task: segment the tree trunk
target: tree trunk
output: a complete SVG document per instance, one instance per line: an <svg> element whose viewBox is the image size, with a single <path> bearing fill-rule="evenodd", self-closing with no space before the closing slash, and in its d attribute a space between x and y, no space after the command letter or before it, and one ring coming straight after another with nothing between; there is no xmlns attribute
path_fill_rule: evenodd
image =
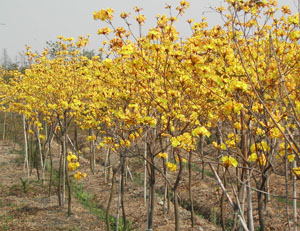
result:
<svg viewBox="0 0 300 231"><path fill-rule="evenodd" d="M51 194L51 190L53 177L53 160L52 155L51 146L50 139L48 144L49 146L50 163L50 175L49 186L49 190L48 195L50 198Z"/></svg>
<svg viewBox="0 0 300 231"><path fill-rule="evenodd" d="M109 168L110 163L109 160L110 152L110 148L108 148L106 152L106 154L104 166L104 175L105 183L107 183L109 179L109 173L108 175L109 171L110 166Z"/></svg>
<svg viewBox="0 0 300 231"><path fill-rule="evenodd" d="M4 118L3 129L3 133L2 140L4 141L5 140L6 130L6 118L7 116L5 111L4 114Z"/></svg>
<svg viewBox="0 0 300 231"><path fill-rule="evenodd" d="M148 200L149 200L148 209L149 211L147 221L147 228L148 230L152 230L153 222L154 211L155 197L155 172L154 163L154 159L153 155L150 154L150 162L149 167L150 171L149 178L149 192L150 194Z"/></svg>
<svg viewBox="0 0 300 231"><path fill-rule="evenodd" d="M113 168L112 182L110 195L109 198L108 204L107 206L105 218L106 222L106 231L110 231L110 224L109 220L111 205L114 192L115 184L115 176L118 170L117 166L116 168Z"/></svg>
<svg viewBox="0 0 300 231"><path fill-rule="evenodd" d="M248 223L249 231L254 231L254 226L253 215L252 200L251 183L251 171L250 174L248 172L247 176L247 180L248 184L247 189L247 211Z"/></svg>
<svg viewBox="0 0 300 231"><path fill-rule="evenodd" d="M297 231L297 198L296 200L297 196L297 189L296 191L297 185L297 178L294 174L293 179L293 230L296 231ZM294 168L298 167L296 166L296 162L294 159L293 164L293 168Z"/></svg>
<svg viewBox="0 0 300 231"><path fill-rule="evenodd" d="M175 221L175 231L180 231L180 217L178 203L178 198L177 191L175 188L174 193L174 205Z"/></svg>
<svg viewBox="0 0 300 231"><path fill-rule="evenodd" d="M24 167L27 171L27 177L29 178L30 173L29 172L29 166L28 149L28 138L27 134L26 121L25 115L23 115L23 124L24 140L24 150L25 154Z"/></svg>
<svg viewBox="0 0 300 231"><path fill-rule="evenodd" d="M125 175L125 157L121 156L121 167L120 165L121 171L121 206L122 210L123 226L123 230L126 231L127 229L127 224L126 215L124 199L124 195L125 191L124 187ZM123 156L123 153L122 154Z"/></svg>
<svg viewBox="0 0 300 231"><path fill-rule="evenodd" d="M192 175L191 166L192 158L192 154L193 153L189 152L188 168L189 180L189 195L191 210L191 222L193 228L194 226L194 207L192 191ZM203 167L204 169L204 164Z"/></svg>

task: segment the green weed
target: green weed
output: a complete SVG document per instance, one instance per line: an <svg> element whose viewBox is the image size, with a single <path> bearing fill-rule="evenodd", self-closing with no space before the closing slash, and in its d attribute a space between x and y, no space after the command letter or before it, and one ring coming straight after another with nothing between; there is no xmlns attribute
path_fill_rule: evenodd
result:
<svg viewBox="0 0 300 231"><path fill-rule="evenodd" d="M100 219L104 221L105 221L105 210L102 209L97 206L96 205L93 199L93 195L90 193L86 191L84 191L82 185L79 185L76 184L72 185L72 190L73 194L82 205L89 210L90 213L96 216ZM115 223L116 225L116 219L114 216L110 216L109 218L112 230L115 230L116 228ZM123 231L124 230L123 225L123 221L121 218L119 221L119 231ZM131 227L130 222L128 222L128 230L133 230Z"/></svg>

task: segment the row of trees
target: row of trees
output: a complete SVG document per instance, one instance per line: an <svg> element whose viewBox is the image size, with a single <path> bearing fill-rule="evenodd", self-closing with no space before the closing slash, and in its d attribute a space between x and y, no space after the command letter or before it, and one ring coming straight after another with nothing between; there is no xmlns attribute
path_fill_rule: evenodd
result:
<svg viewBox="0 0 300 231"><path fill-rule="evenodd" d="M88 37L80 37L76 40L59 36L54 56L49 57L49 49L45 49L42 55L34 54L28 46L27 55L31 64L24 72L14 71L9 73L10 78L1 78L1 101L3 110L17 112L23 115L25 144L29 133L34 133L39 147L41 178L45 178L45 162L49 156L52 164L51 143L55 136L61 146L58 195L60 205L64 205L65 183L68 189L69 215L71 210L70 171L76 168L77 159L69 151L79 154L79 149L69 137L70 129L74 124L79 129L89 131L90 153L91 170L95 172L96 147L107 150L106 163L112 154L118 157L120 163L114 167L113 183L116 171L120 173L120 201L123 217L124 230L127 230L126 207L124 201L125 173L128 169L128 159L143 159L145 170L145 200L148 199L146 229L151 230L153 226L156 178L159 173L165 181L165 201L173 195L174 202L176 230L180 230L180 219L177 190L181 180L184 162L188 161L191 211L192 224L194 224L192 185L192 164L210 165L223 192L220 201L221 224L225 231L224 202L227 197L235 213L233 230L241 227L245 230L254 230L256 225L253 219L253 191L256 195L260 230L265 230L265 220L263 211L269 199L269 181L271 173L286 177L286 201L290 199L289 175L293 177L293 212L292 223L287 204L286 210L287 228L297 230L296 191L296 181L298 176L300 112L299 91L300 76L299 27L299 14L292 15L288 6L282 6L280 17L275 17L277 4L275 0L266 1L226 0L224 6L216 8L225 21L224 25L210 28L204 18L195 24L192 19L188 20L193 34L184 40L180 38L175 26L177 20L189 6L188 2L182 0L176 9L177 15L172 17L174 10L167 4L170 15L157 15L157 25L149 30L147 34L136 36L132 33L129 14L124 12L120 15L127 27L116 27L113 23L114 9L103 9L94 13L94 19L108 24L97 32L107 38L100 49L107 57L102 60L98 55L88 58L80 53L88 42ZM217 155L204 155L203 149L211 135ZM140 8L135 7L135 19L140 30L146 19ZM25 164L29 172L28 153L25 151ZM82 178L84 174L76 172L76 178ZM109 199L107 210L108 218L111 204ZM111 227L107 218L107 231ZM227 192L232 187L233 195ZM229 184L229 179L237 184ZM217 164L219 171L214 170Z"/></svg>

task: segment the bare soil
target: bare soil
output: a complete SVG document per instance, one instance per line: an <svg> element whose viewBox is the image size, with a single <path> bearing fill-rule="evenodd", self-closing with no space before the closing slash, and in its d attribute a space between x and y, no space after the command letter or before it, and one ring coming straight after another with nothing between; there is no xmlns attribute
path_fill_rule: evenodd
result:
<svg viewBox="0 0 300 231"><path fill-rule="evenodd" d="M38 181L36 172L33 170L31 176L27 179L23 166L23 156L17 153L20 148L7 141L5 142L0 142L0 165L1 169L0 182L0 231L9 230L30 230L34 231L51 230L105 230L105 222L78 201L74 194L72 200L72 215L67 217L67 207L59 207L56 192L56 186L52 187L51 197L48 196L48 182L42 183ZM85 193L91 197L90 199L94 201L96 208L106 209L111 187L111 183L104 183L104 167L98 163L96 173L93 175L89 169L89 162L85 159L81 157L80 164L81 164L80 171L88 173L88 177L80 181L73 181L74 184L81 185ZM133 181L128 178L126 185L125 200L127 217L131 230L145 230L146 218L146 206L143 197L143 189L141 185L137 183L137 176L134 175ZM157 202L155 207L154 224L154 230L161 231L174 230L174 219L173 204L171 203L169 214L163 212L163 207L158 193L156 198ZM200 217L196 217L194 230L220 230L220 228ZM181 208L181 230L191 230L190 213L188 210ZM115 217L118 198L118 193L119 175L116 175L116 188L113 199L111 215ZM58 155L53 155L56 160L58 160Z"/></svg>
<svg viewBox="0 0 300 231"><path fill-rule="evenodd" d="M30 230L34 231L63 230L105 230L105 223L103 218L96 214L73 194L72 203L72 215L67 217L67 207L59 207L56 192L56 186L53 185L50 198L48 194L48 180L43 184L37 180L36 171L32 172L28 180L23 167L23 156L18 153L19 147L9 141L0 142L0 230ZM219 208L219 203L221 191L208 167L205 172L205 178L201 179L200 169L193 169L193 184L192 189L196 214L194 230L191 226L189 205L187 168L186 166L178 190L180 197L181 230L217 231L222 230L218 223L220 219ZM125 199L127 219L131 230L145 230L147 206L144 202L142 179L143 181L143 162L133 162L129 161L129 165L133 178L128 177L125 189ZM80 181L73 180L73 184L82 187L82 194L88 195L88 200L92 202L93 207L105 211L106 209L111 188L111 182L104 182L104 168L103 164L104 154L97 159L97 165L95 174L91 173L88 159L80 158L80 172L87 172L87 178ZM174 230L175 225L174 210L172 202L170 204L170 209L169 213L164 212L162 202L164 179L157 175L156 199L153 230L158 231ZM288 230L287 225L284 199L272 196L265 212L267 230L274 230L283 231ZM277 195L285 195L284 177L272 176L270 182L270 192ZM117 173L115 191L113 195L112 208L110 214L115 217L116 215L118 200L119 176ZM233 221L233 211L225 199L226 212L225 216L228 223ZM256 203L256 194L253 190L255 228L259 231ZM54 152L54 161L58 161L58 151ZM169 176L171 181L175 179L175 174ZM291 216L291 205L288 210Z"/></svg>

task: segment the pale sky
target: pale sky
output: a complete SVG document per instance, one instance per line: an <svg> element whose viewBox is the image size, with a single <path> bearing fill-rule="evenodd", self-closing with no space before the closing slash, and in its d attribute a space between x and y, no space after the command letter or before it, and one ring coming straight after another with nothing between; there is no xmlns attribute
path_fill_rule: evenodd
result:
<svg viewBox="0 0 300 231"><path fill-rule="evenodd" d="M56 36L61 35L68 37L75 37L82 35L91 34L91 40L88 48L96 50L98 49L103 38L97 34L97 30L107 25L103 22L93 20L93 12L105 8L111 8L115 9L115 14L114 24L117 26L125 26L119 16L122 11L131 12L134 16L133 7L138 6L143 8L143 13L147 18L144 31L145 33L147 28L155 26L155 15L169 12L163 8L167 3L173 6L174 11L180 0L0 0L0 58L4 48L6 48L9 55L14 62L18 52L26 50L24 44L30 45L34 51L41 51L46 45L46 41L56 41ZM176 25L182 36L189 34L190 30L186 20L192 17L196 22L200 21L203 16L207 17L209 25L221 24L222 22L218 14L212 11L210 7L220 6L223 0L189 0L191 7L187 10L185 15ZM279 0L278 2L282 4L289 5L295 12L297 7L296 0ZM138 27L133 18L131 20L133 27Z"/></svg>

